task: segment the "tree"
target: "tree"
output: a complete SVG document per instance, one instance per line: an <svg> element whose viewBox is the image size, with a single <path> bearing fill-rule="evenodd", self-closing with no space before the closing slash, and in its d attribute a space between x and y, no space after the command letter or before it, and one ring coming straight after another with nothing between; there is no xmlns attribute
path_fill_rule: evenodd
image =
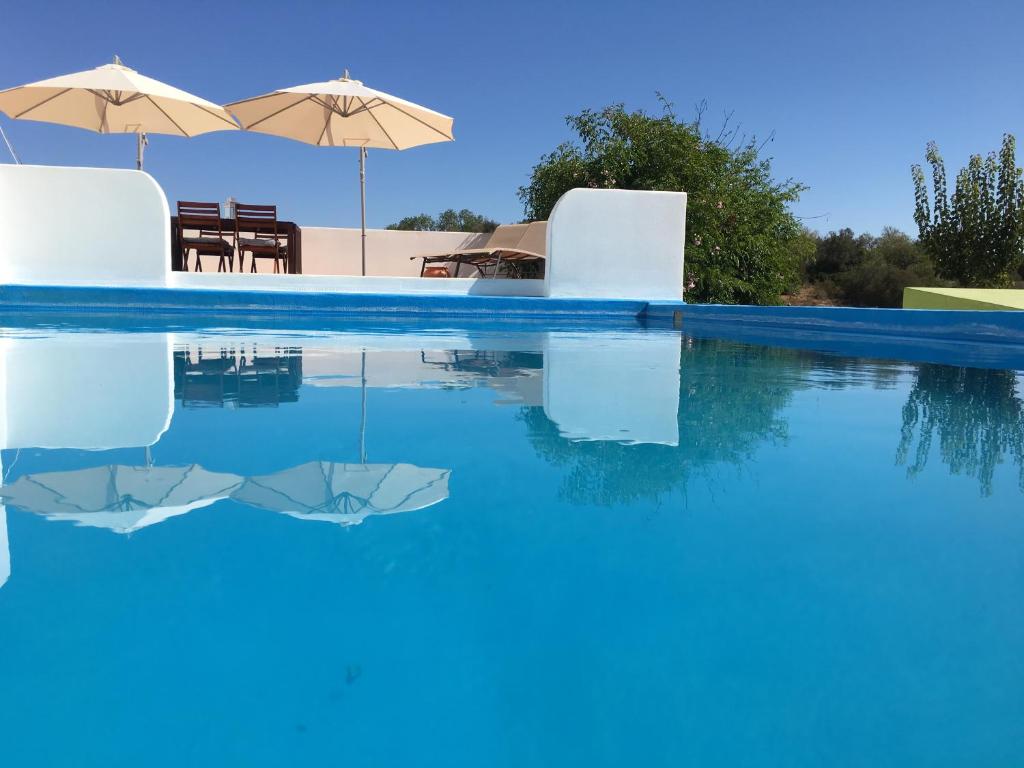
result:
<svg viewBox="0 0 1024 768"><path fill-rule="evenodd" d="M495 221L466 209L458 211L447 209L439 214L436 219L425 213L401 219L398 223L389 225L387 230L474 232L485 233L493 232L498 225Z"/></svg>
<svg viewBox="0 0 1024 768"><path fill-rule="evenodd" d="M498 226L497 222L475 213L467 209L463 209L457 212L452 209L447 209L437 216L436 223L436 229L440 231L469 232L490 233Z"/></svg>
<svg viewBox="0 0 1024 768"><path fill-rule="evenodd" d="M813 260L807 266L807 277L813 281L819 281L853 269L864 261L871 243L871 237L867 235L856 236L852 229L846 228L831 233L818 241Z"/></svg>
<svg viewBox="0 0 1024 768"><path fill-rule="evenodd" d="M798 283L803 262L810 254L803 229L789 208L805 187L791 180L774 182L769 160L760 156L761 145L752 140L733 145L737 140L736 130L724 130L715 138L703 134L699 116L692 122L679 121L668 103L663 102L663 115L653 116L641 111L627 112L621 103L598 111L587 110L566 118L577 139L563 143L534 166L529 183L519 190L528 220L547 219L558 198L574 187L680 191L688 192L685 274L687 300L697 302L779 304L781 293Z"/></svg>
<svg viewBox="0 0 1024 768"><path fill-rule="evenodd" d="M429 214L423 213L417 215L406 217L402 219L398 222L387 226L387 230L420 231L434 231L436 227L434 219Z"/></svg>
<svg viewBox="0 0 1024 768"><path fill-rule="evenodd" d="M971 156L968 165L958 173L954 193L949 198L944 163L934 142L927 144L926 159L932 170L933 199L930 203L924 172L919 164L911 167L915 188L915 220L920 230L920 241L933 260L939 276L972 287L999 287L1012 285L1013 275L1024 260L1024 186L1021 169L1015 165L1015 137L1006 133L999 154L991 153L984 159L979 155Z"/></svg>
<svg viewBox="0 0 1024 768"><path fill-rule="evenodd" d="M946 284L936 278L933 264L920 244L896 229L887 226L878 238L865 234L857 236L848 228L819 239L814 259L807 267L807 277L813 282L820 283L831 298L849 306L901 307L903 288L910 286L928 286Z"/></svg>

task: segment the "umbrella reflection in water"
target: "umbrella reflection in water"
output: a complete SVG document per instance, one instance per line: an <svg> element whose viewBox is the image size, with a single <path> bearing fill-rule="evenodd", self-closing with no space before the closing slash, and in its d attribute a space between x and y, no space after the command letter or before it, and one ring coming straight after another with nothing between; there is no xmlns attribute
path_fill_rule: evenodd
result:
<svg viewBox="0 0 1024 768"><path fill-rule="evenodd" d="M349 464L329 462L310 462L271 475L249 478L231 495L234 499L254 507L282 513L300 519L328 521L343 525L357 524L370 515L383 515L422 509L447 499L450 470L417 467L409 464Z"/></svg>
<svg viewBox="0 0 1024 768"><path fill-rule="evenodd" d="M193 464L180 467L136 467L116 465L77 470L26 475L0 490L0 496L5 504L42 515L51 520L68 520L84 526L108 528L120 533L128 533L211 504L230 495L242 483L242 478L232 474L211 472Z"/></svg>

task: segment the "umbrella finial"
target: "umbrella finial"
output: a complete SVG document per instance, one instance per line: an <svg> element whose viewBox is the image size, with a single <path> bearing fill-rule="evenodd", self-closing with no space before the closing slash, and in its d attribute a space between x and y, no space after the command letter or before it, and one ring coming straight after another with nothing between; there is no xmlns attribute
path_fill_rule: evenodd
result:
<svg viewBox="0 0 1024 768"><path fill-rule="evenodd" d="M117 66L124 66L120 58L116 53L113 58L113 64Z"/></svg>
<svg viewBox="0 0 1024 768"><path fill-rule="evenodd" d="M341 79L344 80L349 80L350 78L349 72L348 68L345 68Z"/></svg>

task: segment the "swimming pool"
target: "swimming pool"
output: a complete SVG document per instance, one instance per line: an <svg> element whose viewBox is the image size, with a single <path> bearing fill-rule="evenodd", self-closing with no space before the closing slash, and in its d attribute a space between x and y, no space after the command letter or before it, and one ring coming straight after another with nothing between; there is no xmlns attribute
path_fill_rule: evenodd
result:
<svg viewBox="0 0 1024 768"><path fill-rule="evenodd" d="M295 327L125 327L125 320L68 320L59 325L32 320L2 332L4 520L0 540L0 751L5 766L356 765L395 766L650 765L997 765L1019 761L1024 730L1024 379L1018 349L837 336L756 335L713 324L676 329L629 324L358 323L340 319L332 331Z"/></svg>

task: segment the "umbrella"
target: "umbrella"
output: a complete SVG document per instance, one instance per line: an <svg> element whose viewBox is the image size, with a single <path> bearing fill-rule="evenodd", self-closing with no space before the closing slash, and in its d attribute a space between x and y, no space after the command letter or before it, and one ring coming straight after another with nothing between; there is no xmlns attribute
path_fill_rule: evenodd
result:
<svg viewBox="0 0 1024 768"><path fill-rule="evenodd" d="M217 130L237 130L238 126L223 107L145 76L125 66L115 57L113 63L82 72L61 76L0 91L0 111L15 119L25 119L74 126L102 133L134 133L137 137L137 168L142 170L144 146L148 143L147 133L156 133L190 137Z"/></svg>
<svg viewBox="0 0 1024 768"><path fill-rule="evenodd" d="M248 478L232 495L233 499L257 508L283 513L296 518L334 522L343 525L357 524L371 514L389 514L417 510L433 505L448 498L448 482L450 470L423 468L408 464L348 464L328 462L310 462L271 475Z"/></svg>
<svg viewBox="0 0 1024 768"><path fill-rule="evenodd" d="M211 472L193 464L181 467L134 467L117 465L22 476L11 485L0 488L0 499L6 504L42 515L52 520L72 520L83 526L104 527L120 533L127 533L211 504L228 496L241 483L242 478L232 474Z"/></svg>
<svg viewBox="0 0 1024 768"><path fill-rule="evenodd" d="M293 139L318 146L349 146L359 148L362 249L362 273L366 275L366 234L365 163L367 148L401 150L425 144L452 141L453 118L363 85L361 81L350 79L346 69L345 76L335 80L292 87L226 105L244 129Z"/></svg>

